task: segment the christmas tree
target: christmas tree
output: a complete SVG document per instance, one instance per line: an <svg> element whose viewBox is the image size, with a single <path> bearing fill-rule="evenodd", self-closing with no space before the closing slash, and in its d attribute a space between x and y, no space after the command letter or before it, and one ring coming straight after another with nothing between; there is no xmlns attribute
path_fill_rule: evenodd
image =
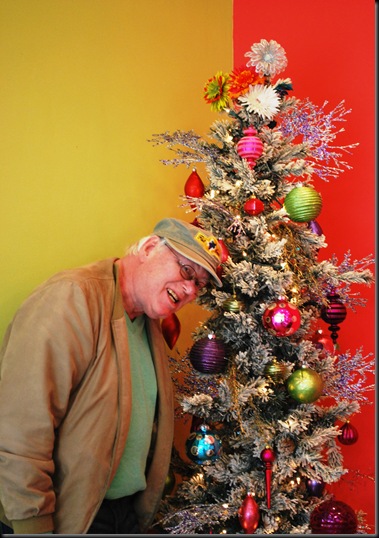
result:
<svg viewBox="0 0 379 538"><path fill-rule="evenodd" d="M286 51L275 41L260 40L246 53L247 65L229 73L219 72L206 82L203 97L220 117L211 126L207 139L187 130L154 135L152 142L174 151L176 156L163 164L193 167L184 187L183 206L196 215L193 223L218 237L222 261L219 271L223 284L221 288L206 288L197 301L211 315L193 333L194 344L183 357L172 357L171 364L178 400L178 414L192 417L191 432L186 442L187 463L174 451L172 469L184 478L173 495L163 499L159 525L171 534L258 534L355 533L364 530L364 516L329 494L325 485L337 482L346 471L340 445L355 443L358 433L350 419L367 403L375 364L371 354L340 352L337 334L348 310L366 303L352 289L353 285L373 283L372 256L354 261L349 251L340 262L335 258L318 262L319 250L326 247L326 238L317 220L324 203L317 183L335 178L351 166L341 158L357 145L337 146L334 142L349 111L342 102L328 112L327 101L322 106L294 97L291 78L277 78L287 65ZM176 341L178 327L175 318L162 322L171 349ZM202 163L209 179L203 183L195 164Z"/></svg>

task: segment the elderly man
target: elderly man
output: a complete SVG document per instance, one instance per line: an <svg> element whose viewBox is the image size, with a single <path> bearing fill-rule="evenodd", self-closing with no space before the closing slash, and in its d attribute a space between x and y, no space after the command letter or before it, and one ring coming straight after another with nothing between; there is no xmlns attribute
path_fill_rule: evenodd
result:
<svg viewBox="0 0 379 538"><path fill-rule="evenodd" d="M159 321L191 302L209 281L221 285L217 272L221 254L218 242L209 232L180 220L169 218L160 221L149 236L142 239L121 258L113 258L59 273L37 288L19 309L7 331L0 354L0 519L17 534L55 533L66 534L132 534L146 532L154 519L168 474L173 438L173 397L166 350Z"/></svg>

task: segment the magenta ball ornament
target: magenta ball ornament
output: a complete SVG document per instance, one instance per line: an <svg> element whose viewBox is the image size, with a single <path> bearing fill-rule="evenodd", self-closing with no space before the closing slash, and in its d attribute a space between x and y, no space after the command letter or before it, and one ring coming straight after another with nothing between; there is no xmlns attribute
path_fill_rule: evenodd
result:
<svg viewBox="0 0 379 538"><path fill-rule="evenodd" d="M239 156L247 160L250 168L254 168L256 164L257 159L262 155L263 151L263 143L257 135L256 137L257 131L254 127L250 127L243 130L244 136L240 139L236 145L236 149Z"/></svg>
<svg viewBox="0 0 379 538"><path fill-rule="evenodd" d="M205 464L210 463L218 459L220 456L222 448L222 442L217 432L211 430L209 425L202 423L195 431L191 432L186 441L185 447L186 453L189 459L198 464Z"/></svg>
<svg viewBox="0 0 379 538"><path fill-rule="evenodd" d="M227 363L227 356L226 358L227 351L226 347L222 340L218 339L214 334L211 334L206 337L204 337L196 341L189 352L189 359L193 367L199 372L207 374L214 374L223 372L225 370Z"/></svg>
<svg viewBox="0 0 379 538"><path fill-rule="evenodd" d="M279 297L278 300L269 305L265 311L262 318L263 325L267 329L269 333L279 337L285 337L294 334L300 326L301 322L301 318L299 310L294 305L290 303L283 297Z"/></svg>
<svg viewBox="0 0 379 538"><path fill-rule="evenodd" d="M315 219L320 214L322 207L322 200L321 196L313 187L307 186L299 186L293 188L286 196L284 202L284 207L287 212L290 219L295 222L309 222Z"/></svg>
<svg viewBox="0 0 379 538"><path fill-rule="evenodd" d="M351 445L357 442L359 436L358 431L348 420L341 428L341 433L337 438L341 444L346 445Z"/></svg>
<svg viewBox="0 0 379 538"><path fill-rule="evenodd" d="M357 530L358 524L357 517L354 510L347 504L341 501L333 500L329 500L321 503L312 511L310 518L310 526L313 534L355 534Z"/></svg>

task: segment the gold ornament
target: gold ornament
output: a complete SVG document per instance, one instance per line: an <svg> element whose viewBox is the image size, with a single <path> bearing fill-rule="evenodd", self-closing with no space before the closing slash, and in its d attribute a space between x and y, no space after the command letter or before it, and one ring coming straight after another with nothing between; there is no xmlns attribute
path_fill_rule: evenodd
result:
<svg viewBox="0 0 379 538"><path fill-rule="evenodd" d="M265 376L271 378L274 382L278 382L282 380L286 377L286 365L282 363L278 362L274 357L274 359L265 365L264 372Z"/></svg>
<svg viewBox="0 0 379 538"><path fill-rule="evenodd" d="M238 313L241 311L242 307L241 303L237 300L236 296L231 297L233 298L229 298L224 301L222 306L224 310L229 312Z"/></svg>

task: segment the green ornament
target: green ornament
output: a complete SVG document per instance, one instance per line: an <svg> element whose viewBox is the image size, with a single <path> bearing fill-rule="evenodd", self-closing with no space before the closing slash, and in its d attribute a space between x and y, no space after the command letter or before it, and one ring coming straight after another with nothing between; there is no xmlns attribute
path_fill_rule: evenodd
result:
<svg viewBox="0 0 379 538"><path fill-rule="evenodd" d="M176 484L176 480L175 475L171 468L170 468L167 476L165 482L163 493L163 497L170 495L173 491Z"/></svg>
<svg viewBox="0 0 379 538"><path fill-rule="evenodd" d="M271 362L267 363L264 369L264 372L265 376L271 378L275 383L284 379L286 374L286 365L277 361L278 360L274 359Z"/></svg>
<svg viewBox="0 0 379 538"><path fill-rule="evenodd" d="M323 382L319 374L315 371L309 368L300 368L291 374L287 380L287 391L291 397L300 403L311 403L318 399L322 393L323 387Z"/></svg>
<svg viewBox="0 0 379 538"><path fill-rule="evenodd" d="M224 310L230 312L237 313L241 311L241 303L237 300L235 296L231 298L227 299L224 301L222 306Z"/></svg>
<svg viewBox="0 0 379 538"><path fill-rule="evenodd" d="M313 188L309 186L300 186L292 189L286 196L284 202L284 207L292 221L297 222L309 222L315 219L320 214L322 207L322 199L320 194Z"/></svg>

